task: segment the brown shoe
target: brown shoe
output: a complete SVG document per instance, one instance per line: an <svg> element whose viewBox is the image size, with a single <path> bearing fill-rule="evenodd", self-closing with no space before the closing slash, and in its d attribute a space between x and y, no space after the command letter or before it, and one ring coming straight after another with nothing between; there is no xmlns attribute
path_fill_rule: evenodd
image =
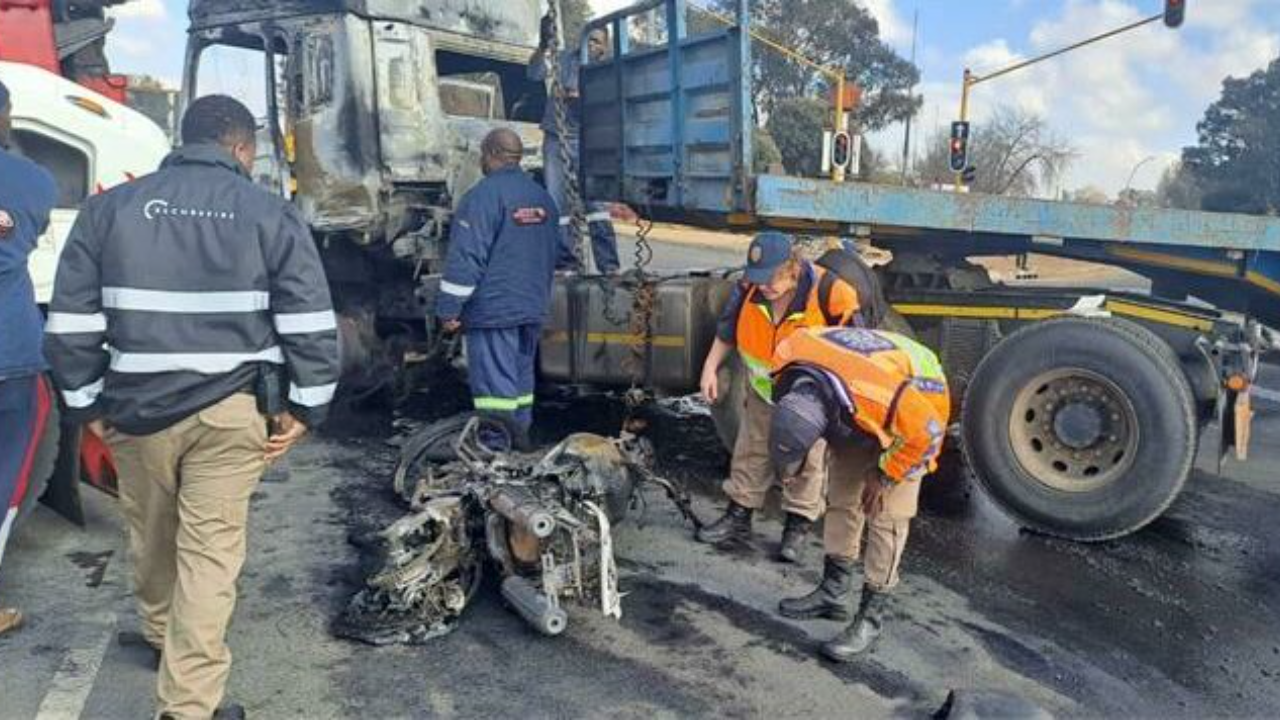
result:
<svg viewBox="0 0 1280 720"><path fill-rule="evenodd" d="M23 621L23 616L21 612L15 609L9 609L5 608L0 610L0 637L20 627Z"/></svg>

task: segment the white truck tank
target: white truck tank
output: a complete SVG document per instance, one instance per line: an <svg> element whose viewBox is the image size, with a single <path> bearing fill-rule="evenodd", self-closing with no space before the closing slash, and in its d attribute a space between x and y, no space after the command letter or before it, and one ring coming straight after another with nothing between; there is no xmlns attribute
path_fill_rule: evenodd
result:
<svg viewBox="0 0 1280 720"><path fill-rule="evenodd" d="M0 78L10 90L12 106L12 149L51 171L59 187L59 199L49 226L29 261L38 303L47 304L51 299L58 258L82 201L89 196L156 170L171 146L164 132L146 116L62 77L30 65L0 61Z"/></svg>

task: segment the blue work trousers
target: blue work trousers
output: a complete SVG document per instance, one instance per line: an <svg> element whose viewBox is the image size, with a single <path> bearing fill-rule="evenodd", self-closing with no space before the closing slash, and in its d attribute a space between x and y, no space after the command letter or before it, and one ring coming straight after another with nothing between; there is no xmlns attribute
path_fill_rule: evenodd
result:
<svg viewBox="0 0 1280 720"><path fill-rule="evenodd" d="M43 485L44 478L34 478L36 453L48 423L54 421L54 399L48 383L40 374L23 377L0 380L0 562L19 513L34 501L33 490L38 485Z"/></svg>
<svg viewBox="0 0 1280 720"><path fill-rule="evenodd" d="M507 328L481 328L465 330L470 385L476 410L485 414L505 418L514 422L515 426L527 432L532 426L537 352L542 328L541 324L530 324Z"/></svg>

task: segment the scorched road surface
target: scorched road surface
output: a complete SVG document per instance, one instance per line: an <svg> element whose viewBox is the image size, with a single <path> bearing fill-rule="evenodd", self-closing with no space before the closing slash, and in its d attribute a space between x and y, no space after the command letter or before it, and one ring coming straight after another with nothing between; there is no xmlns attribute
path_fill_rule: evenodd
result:
<svg viewBox="0 0 1280 720"><path fill-rule="evenodd" d="M332 639L327 628L362 579L361 557L347 539L399 515L388 484L394 456L389 423L375 415L343 416L329 434L306 443L255 495L251 547L231 639L236 658L230 693L257 717L838 717L927 716L952 688L998 689L1024 695L1062 717L1270 717L1280 706L1280 499L1280 417L1264 407L1253 464L1221 478L1200 474L1170 514L1136 536L1102 545L1076 545L1023 533L957 477L933 477L907 556L905 577L885 639L867 660L842 668L816 659L815 646L839 628L835 622L788 622L773 612L780 596L805 591L818 579L820 551L815 543L802 569L773 563L779 523L761 523L758 550L725 556L695 543L662 497L655 495L616 534L626 595L622 622L602 619L593 609L575 608L565 637L537 637L486 588L456 633L423 647L373 648ZM0 579L0 601L20 605L31 615L27 628L0 641L0 717L144 718L149 712L154 676L136 650L115 644L115 631L137 627L128 597L128 566L114 502L90 492L88 529L77 530L41 509L22 527ZM660 415L654 424L664 472L694 483L703 491L697 509L709 519L720 507L714 487L726 464L706 419ZM542 440L575 429L614 430L620 409L604 401L548 402L539 416ZM427 415L445 411L434 398Z"/></svg>

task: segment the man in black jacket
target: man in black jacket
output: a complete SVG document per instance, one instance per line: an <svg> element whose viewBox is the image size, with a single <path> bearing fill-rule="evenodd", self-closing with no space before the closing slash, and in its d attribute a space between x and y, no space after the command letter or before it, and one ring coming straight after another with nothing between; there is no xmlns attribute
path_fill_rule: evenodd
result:
<svg viewBox="0 0 1280 720"><path fill-rule="evenodd" d="M146 640L162 655L157 696L161 717L210 718L223 700L231 659L225 640L244 554L249 499L268 463L286 453L307 431L323 421L340 375L336 324L321 260L305 221L289 203L253 185L248 173L255 155L255 121L245 106L225 96L207 96L192 103L182 122L183 147L171 154L157 172L86 201L61 256L46 334L46 351L68 408L94 432L104 434L118 465L122 505L129 526L135 588ZM242 716L239 706L227 706L218 717Z"/></svg>

